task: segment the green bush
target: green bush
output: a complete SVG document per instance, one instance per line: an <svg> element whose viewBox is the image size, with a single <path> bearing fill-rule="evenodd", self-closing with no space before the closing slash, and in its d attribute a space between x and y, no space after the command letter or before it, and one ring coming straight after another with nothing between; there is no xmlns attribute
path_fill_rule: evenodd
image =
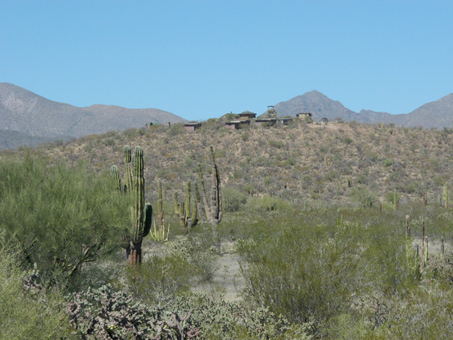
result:
<svg viewBox="0 0 453 340"><path fill-rule="evenodd" d="M0 250L0 338L4 340L29 339L55 339L69 335L69 322L67 317L64 313L64 299L56 292L48 292L46 295L43 291L35 290L31 287L26 291L23 279L23 273L19 270L19 266L13 250L4 248Z"/></svg>
<svg viewBox="0 0 453 340"><path fill-rule="evenodd" d="M275 211L279 210L282 211L289 211L294 207L290 202L277 197L272 197L268 195L264 195L260 197L249 198L245 206L246 210L260 211L258 212Z"/></svg>
<svg viewBox="0 0 453 340"><path fill-rule="evenodd" d="M127 289L132 292L135 297L147 303L153 304L167 302L173 298L178 294L189 291L189 289L194 282L197 274L197 269L194 265L189 263L180 255L173 254L168 256L163 257L155 255L145 259L141 265L136 268L127 268Z"/></svg>
<svg viewBox="0 0 453 340"><path fill-rule="evenodd" d="M247 200L247 196L245 195L240 191L236 188L232 187L226 187L222 189L223 205L223 209L227 212L232 212L240 210L246 202Z"/></svg>
<svg viewBox="0 0 453 340"><path fill-rule="evenodd" d="M375 193L363 187L358 186L360 187L356 187L352 188L350 196L351 197L351 201L356 203L365 208L371 208L376 201Z"/></svg>
<svg viewBox="0 0 453 340"><path fill-rule="evenodd" d="M276 214L274 217L252 223L248 226L250 237L249 241L240 241L238 249L245 262L242 272L247 283L244 295L247 301L269 307L272 312L280 314L295 322L306 322L312 319L319 328L325 321L344 313L353 313L351 307L356 298L375 292L387 293L396 290L404 290L411 282L411 275L406 266L403 233L397 230L383 220L371 218L368 212L366 228L363 224L364 211L360 210L352 215L343 216L341 224L329 222L329 211L315 210L309 213L305 213L296 218L287 214Z"/></svg>
<svg viewBox="0 0 453 340"><path fill-rule="evenodd" d="M70 168L63 164L51 165L42 160L37 160L28 155L24 160L16 162L1 162L0 167L0 229L6 241L15 242L20 250L20 260L26 268L36 264L44 277L51 281L60 280L73 283L83 272L84 264L95 261L101 256L117 250L120 238L128 224L127 202L116 192L115 185L107 174L97 176L82 166Z"/></svg>

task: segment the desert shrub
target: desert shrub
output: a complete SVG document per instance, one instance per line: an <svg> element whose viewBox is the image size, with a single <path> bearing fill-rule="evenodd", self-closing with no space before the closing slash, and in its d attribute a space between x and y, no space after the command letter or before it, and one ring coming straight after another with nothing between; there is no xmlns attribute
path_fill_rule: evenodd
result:
<svg viewBox="0 0 453 340"><path fill-rule="evenodd" d="M342 218L342 222L334 224L328 223L324 212L314 210L297 218L282 213L249 225L250 237L248 241L240 241L238 249L244 260L242 273L246 279L245 299L251 303L268 306L272 312L282 315L295 322L305 322L313 319L318 326L330 319L342 314L351 312L351 307L356 297L366 295L376 291L388 293L397 290L403 290L411 284L411 275L406 267L403 234L379 217L371 219L368 212L368 222L362 218L364 211L355 212Z"/></svg>
<svg viewBox="0 0 453 340"><path fill-rule="evenodd" d="M100 288L74 294L69 305L70 321L82 339L99 339L103 340L116 339L197 339L200 332L189 323L189 314L185 317L181 317L176 313L171 313L160 306L150 307L136 302L133 298L122 291L115 292L111 286L104 286Z"/></svg>
<svg viewBox="0 0 453 340"><path fill-rule="evenodd" d="M136 128L130 128L122 132L122 135L128 138L133 138L138 136L138 129Z"/></svg>
<svg viewBox="0 0 453 340"><path fill-rule="evenodd" d="M69 335L70 332L68 320L64 312L63 298L58 292L44 291L25 286L24 275L19 269L19 264L14 252L10 249L2 248L0 254L0 338L5 340L28 339L55 339Z"/></svg>
<svg viewBox="0 0 453 340"><path fill-rule="evenodd" d="M283 141L279 140L269 140L269 145L274 148L281 149L286 144Z"/></svg>
<svg viewBox="0 0 453 340"><path fill-rule="evenodd" d="M126 274L127 280L127 289L137 298L144 302L153 304L156 303L163 303L167 302L182 292L187 292L195 280L197 268L184 259L181 254L171 254L167 256L162 256L154 255L148 258L137 268L127 268Z"/></svg>
<svg viewBox="0 0 453 340"><path fill-rule="evenodd" d="M342 140L343 143L348 145L352 143L354 141L349 137L344 137Z"/></svg>
<svg viewBox="0 0 453 340"><path fill-rule="evenodd" d="M410 290L404 294L396 294L392 296L375 298L372 303L365 306L360 311L364 317L362 324L364 323L368 330L366 338L385 339L450 339L453 331L453 319L452 315L453 305L453 298L451 289L442 289L436 283L428 282Z"/></svg>
<svg viewBox="0 0 453 340"><path fill-rule="evenodd" d="M215 301L203 294L190 294L178 297L165 305L159 304L152 307L139 302L123 291L115 291L109 286L105 286L97 289L74 294L71 299L69 310L72 324L82 338L87 339L222 339L313 339L310 335L310 324L301 325L291 324L285 319L274 314L265 308L258 308L252 311L238 305Z"/></svg>
<svg viewBox="0 0 453 340"><path fill-rule="evenodd" d="M290 323L287 319L271 312L268 308L260 306L252 309L243 305L214 300L205 294L201 293L184 295L173 302L173 308L184 314L191 311L191 321L196 328L200 330L200 339L234 340L239 339L298 339L303 340L313 339L311 332L311 323L299 324Z"/></svg>
<svg viewBox="0 0 453 340"><path fill-rule="evenodd" d="M179 237L171 242L165 244L154 250L152 255L145 259L140 268L128 268L126 272L127 282L127 287L136 297L147 303L163 303L169 301L177 295L186 292L194 285L211 281L218 268L216 260L216 255L217 249L213 240L212 233L206 230L200 230L204 225L198 225L192 233L187 237Z"/></svg>
<svg viewBox="0 0 453 340"><path fill-rule="evenodd" d="M384 159L382 163L383 166L386 167L392 166L394 164L394 160L389 158L385 159Z"/></svg>
<svg viewBox="0 0 453 340"><path fill-rule="evenodd" d="M227 212L232 212L240 210L246 202L247 200L247 196L245 195L235 187L226 187L222 189L223 205L223 209Z"/></svg>
<svg viewBox="0 0 453 340"><path fill-rule="evenodd" d="M372 207L376 200L375 193L363 187L355 187L353 188L352 188L350 196L352 201L358 204L362 207L366 208L367 206L368 208Z"/></svg>
<svg viewBox="0 0 453 340"><path fill-rule="evenodd" d="M84 167L70 168L63 164L51 165L42 160L36 160L28 155L24 160L0 164L0 229L6 241L16 242L20 251L21 262L25 268L36 264L44 277L52 281L61 279L70 282L83 273L83 265L111 252L118 249L119 236L128 225L127 202L122 201L108 174L97 176Z"/></svg>
<svg viewBox="0 0 453 340"><path fill-rule="evenodd" d="M245 209L259 212L274 211L280 210L281 211L290 211L293 207L291 202L282 199L277 197L272 197L268 195L264 195L260 197L253 197L248 199L245 206Z"/></svg>
<svg viewBox="0 0 453 340"><path fill-rule="evenodd" d="M175 123L174 125L173 123L167 133L170 136L175 136L180 134L184 132L184 125L179 123Z"/></svg>

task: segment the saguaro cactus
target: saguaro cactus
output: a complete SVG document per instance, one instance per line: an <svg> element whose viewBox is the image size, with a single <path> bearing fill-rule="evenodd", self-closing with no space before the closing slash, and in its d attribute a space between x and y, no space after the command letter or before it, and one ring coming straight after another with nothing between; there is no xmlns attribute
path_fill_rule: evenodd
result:
<svg viewBox="0 0 453 340"><path fill-rule="evenodd" d="M193 196L191 193L191 182L188 180L186 188L186 199L185 204L182 202L178 204L177 199L177 195L175 191L174 198L175 213L180 217L180 223L182 227L186 232L190 232L190 229L196 226L198 222L198 204L197 195L198 191L195 183L195 192ZM191 201L193 202L191 205Z"/></svg>
<svg viewBox="0 0 453 340"><path fill-rule="evenodd" d="M163 203L162 188L162 184L160 180L159 179L158 186L158 222L159 230L161 230L164 228L163 225L164 212L163 211Z"/></svg>
<svg viewBox="0 0 453 340"><path fill-rule="evenodd" d="M222 201L221 184L219 171L217 166L215 162L215 157L213 148L211 145L210 150L210 156L211 160L212 172L210 194L210 201L208 205L208 202L205 187L203 175L200 165L199 167L199 177L201 189L201 194L203 199L205 216L212 226L213 227L214 237L218 240L217 225L221 222L223 213L222 205Z"/></svg>
<svg viewBox="0 0 453 340"><path fill-rule="evenodd" d="M154 226L150 232L150 235L151 239L157 242L164 242L168 241L168 238L170 229L170 225L168 225L167 231L165 231L164 220L163 201L162 188L162 184L160 180L159 179L158 186L158 210L157 215L158 225L156 228L156 223L154 223Z"/></svg>
<svg viewBox="0 0 453 340"><path fill-rule="evenodd" d="M114 179L118 183L118 187L123 189L123 193L130 201L130 219L131 223L129 232L126 233L124 245L126 252L128 262L132 265L141 263L142 255L142 238L148 235L151 227L152 213L152 207L150 203L145 203L145 195L144 191L145 187L144 171L143 150L137 146L134 151L134 155L132 158L130 146L125 146L123 150L125 166L124 179L124 186L121 185L121 180L118 169L114 164L111 169L111 173Z"/></svg>

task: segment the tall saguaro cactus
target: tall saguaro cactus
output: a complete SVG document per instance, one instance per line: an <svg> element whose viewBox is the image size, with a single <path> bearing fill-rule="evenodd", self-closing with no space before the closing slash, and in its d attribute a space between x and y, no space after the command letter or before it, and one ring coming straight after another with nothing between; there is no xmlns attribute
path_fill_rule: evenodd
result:
<svg viewBox="0 0 453 340"><path fill-rule="evenodd" d="M125 166L124 179L124 186L121 185L121 180L118 169L115 165L111 167L111 172L115 181L118 183L118 187L122 189L123 193L130 201L130 220L131 222L130 229L126 236L124 245L126 249L127 259L130 264L133 265L141 263L142 257L142 238L148 235L151 227L152 213L152 206L148 203L145 204L145 189L144 168L143 151L138 145L135 149L133 158L129 146L125 146L123 150Z"/></svg>
<svg viewBox="0 0 453 340"><path fill-rule="evenodd" d="M213 148L211 145L210 149L211 167L212 165L210 196L210 202L208 203L205 187L203 175L200 165L199 167L199 177L205 212L205 216L212 226L213 227L214 237L218 239L217 225L221 222L223 213L222 205L222 201L221 184L219 171L217 166L215 162L215 157Z"/></svg>

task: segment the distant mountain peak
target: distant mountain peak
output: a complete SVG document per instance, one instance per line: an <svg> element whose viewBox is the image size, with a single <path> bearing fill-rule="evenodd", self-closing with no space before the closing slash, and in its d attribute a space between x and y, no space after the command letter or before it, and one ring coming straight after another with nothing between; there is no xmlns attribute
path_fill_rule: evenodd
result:
<svg viewBox="0 0 453 340"><path fill-rule="evenodd" d="M47 99L21 87L8 83L0 83L0 129L13 130L33 136L53 137L62 135L76 137L93 134L98 134L113 130L124 130L130 128L144 127L146 123L186 122L186 120L171 113L157 109L129 109L118 106L97 104L85 108L81 108L67 104L57 102Z"/></svg>
<svg viewBox="0 0 453 340"><path fill-rule="evenodd" d="M317 90L313 90L302 95L297 96L287 101L276 104L275 107L279 116L294 116L298 113L303 112L310 112L318 118L324 118L332 119L341 117L343 120L348 121L354 120L358 122L365 123L376 124L381 122L386 123L392 123L409 127L421 126L427 128L436 128L451 127L453 119L453 93L447 95L436 101L430 102L407 114L390 114L386 112L377 112L370 110L362 110L358 113L351 110L345 107L338 101L333 100Z"/></svg>

